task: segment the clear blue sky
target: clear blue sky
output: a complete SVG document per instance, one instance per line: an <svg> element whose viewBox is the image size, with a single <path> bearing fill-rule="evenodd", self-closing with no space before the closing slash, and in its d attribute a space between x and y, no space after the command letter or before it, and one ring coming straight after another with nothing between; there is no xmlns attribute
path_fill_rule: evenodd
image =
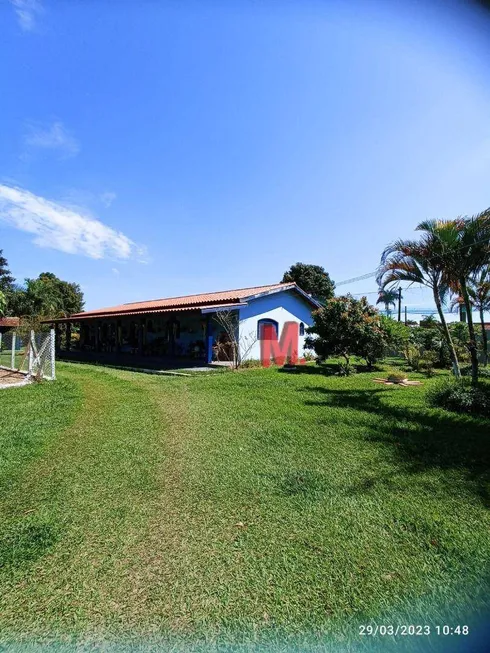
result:
<svg viewBox="0 0 490 653"><path fill-rule="evenodd" d="M322 264L337 282L375 269L382 248L395 237L408 237L421 219L475 213L490 205L490 20L477 6L424 2L206 2L5 0L0 5L1 115L0 146L0 243L18 280L48 270L82 285L88 308L136 300L276 282L295 261ZM354 293L377 290L373 279L341 288ZM428 304L424 293L410 292L405 296L409 305Z"/></svg>

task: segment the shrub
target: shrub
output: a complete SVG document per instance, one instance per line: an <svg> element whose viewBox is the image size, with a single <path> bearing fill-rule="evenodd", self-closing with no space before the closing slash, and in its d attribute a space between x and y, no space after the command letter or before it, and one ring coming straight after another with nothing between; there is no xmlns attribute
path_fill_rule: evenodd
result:
<svg viewBox="0 0 490 653"><path fill-rule="evenodd" d="M357 356L365 359L369 367L382 358L386 348L386 334L382 327L380 317L376 309L369 305L365 296L358 300L349 295L329 299L323 307L313 313L314 324L308 328L308 335L305 341L305 347L313 350L321 360L332 356L342 356L348 361L350 357Z"/></svg>
<svg viewBox="0 0 490 653"><path fill-rule="evenodd" d="M398 354L401 350L402 352L408 344L410 339L411 329L402 322L395 321L393 318L381 315L380 314L381 326L385 333L387 347Z"/></svg>
<svg viewBox="0 0 490 653"><path fill-rule="evenodd" d="M415 371L419 371L420 367L420 363L422 356L420 348L414 344L407 344L404 350L404 356L407 362L411 369Z"/></svg>
<svg viewBox="0 0 490 653"><path fill-rule="evenodd" d="M393 383L399 383L405 380L407 377L406 373L402 372L398 370L388 370L387 380Z"/></svg>
<svg viewBox="0 0 490 653"><path fill-rule="evenodd" d="M436 385L427 392L427 399L430 406L441 407L452 411L480 415L490 418L490 389L485 386L473 386L465 381L446 380Z"/></svg>
<svg viewBox="0 0 490 653"><path fill-rule="evenodd" d="M490 378L490 368L480 366L479 369L479 377L482 378ZM466 366L461 366L460 370L462 376L471 376L471 365L464 365Z"/></svg>
<svg viewBox="0 0 490 653"><path fill-rule="evenodd" d="M426 354L430 352L431 356L435 356L434 361L438 367L446 368L450 366L450 359L449 350L446 343L441 329L437 322L431 321L425 326L415 327L411 329L411 333L410 340L412 345L418 348L421 358L425 358Z"/></svg>
<svg viewBox="0 0 490 653"><path fill-rule="evenodd" d="M419 368L425 373L427 377L432 377L434 374L434 367L438 360L438 356L437 356L436 352L427 351L424 355L419 362Z"/></svg>
<svg viewBox="0 0 490 653"><path fill-rule="evenodd" d="M355 373L356 371L349 361L340 361L338 364L338 375L341 376L350 376L350 375Z"/></svg>

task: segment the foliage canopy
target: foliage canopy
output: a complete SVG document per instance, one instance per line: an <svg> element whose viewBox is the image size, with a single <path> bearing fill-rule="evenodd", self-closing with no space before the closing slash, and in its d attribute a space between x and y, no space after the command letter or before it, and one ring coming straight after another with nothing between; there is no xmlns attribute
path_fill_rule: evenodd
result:
<svg viewBox="0 0 490 653"><path fill-rule="evenodd" d="M349 295L329 299L325 305L313 314L314 323L308 330L309 334L305 341L305 346L313 350L321 360L331 356L343 356L348 366L350 356L358 356L366 360L368 366L372 366L375 362L383 357L388 341L387 334L383 326L381 318L377 310L367 302L365 296L358 300Z"/></svg>
<svg viewBox="0 0 490 653"><path fill-rule="evenodd" d="M298 262L290 267L284 274L281 283L295 282L299 287L318 301L324 303L334 296L335 285L324 268L318 265L308 264Z"/></svg>

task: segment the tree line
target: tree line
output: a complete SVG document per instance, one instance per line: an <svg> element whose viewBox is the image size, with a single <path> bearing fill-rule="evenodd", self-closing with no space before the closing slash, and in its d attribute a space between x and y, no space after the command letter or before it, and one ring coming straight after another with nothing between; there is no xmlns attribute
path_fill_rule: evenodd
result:
<svg viewBox="0 0 490 653"><path fill-rule="evenodd" d="M490 310L490 208L474 216L445 220L427 220L415 227L420 236L416 239L397 240L387 246L382 253L377 275L379 290L378 303L384 303L387 309L401 297L401 283L418 284L428 287L432 292L440 322L429 320L419 328L405 329L403 325L381 315L364 297L358 300L350 295L334 297L335 285L322 267L297 263L284 275L282 281L294 281L323 304L313 315L313 324L308 330L306 346L314 350L319 360L332 356L342 357L345 362L340 366L346 374L350 370L350 356L363 357L370 367L391 347L400 350L415 370L422 361L429 370L432 363L442 364L449 358L455 377L461 378L461 362L470 361L472 384L477 385L480 372L479 352L481 351L484 366L488 361L488 341L483 313ZM467 324L448 324L443 309L448 302L455 308L463 308ZM480 325L478 339L473 310L478 312Z"/></svg>
<svg viewBox="0 0 490 653"><path fill-rule="evenodd" d="M42 321L46 319L64 317L82 311L84 306L84 296L79 284L62 280L50 272L43 272L35 279L26 278L23 283L18 283L10 272L7 260L3 255L3 250L0 250L0 315L21 317L24 328L39 328Z"/></svg>
<svg viewBox="0 0 490 653"><path fill-rule="evenodd" d="M484 322L484 311L490 308L490 208L472 217L460 217L450 220L428 220L420 223L415 230L421 234L418 239L396 241L387 246L382 255L377 279L381 289L391 288L405 282L421 284L431 289L439 317L443 335L449 350L455 377L461 377L458 353L443 311L443 305L452 294L456 304L464 306L468 325L469 338L467 346L471 361L472 381L476 385L479 374L478 343L473 316L473 309L479 310L485 363L488 357L486 332Z"/></svg>
<svg viewBox="0 0 490 653"><path fill-rule="evenodd" d="M313 314L313 325L309 328L306 343L321 360L329 356L341 356L344 360L344 371L348 373L352 356L363 357L370 367L390 349L398 348L414 368L421 362L429 367L431 358L441 364L449 357L456 377L462 376L460 363L470 359L472 380L475 385L479 377L478 342L472 310L479 311L483 360L485 366L488 359L488 345L483 314L490 309L490 209L477 215L449 220L433 220L420 223L415 230L420 233L419 239L397 240L386 247L382 254L377 276L380 291L378 301L388 308L400 295L400 284L404 282L420 284L431 289L441 323L423 325L432 329L432 335L427 331L418 332L380 314L364 297L358 300L349 295L335 297L335 284L324 267L297 262L283 274L281 282L294 282L323 305ZM0 315L21 317L27 328L37 328L43 320L67 316L83 311L84 299L79 284L62 280L50 272L43 272L36 278L17 283L9 270L7 261L0 249ZM448 325L442 308L450 298L452 307L464 307L467 321L465 328Z"/></svg>

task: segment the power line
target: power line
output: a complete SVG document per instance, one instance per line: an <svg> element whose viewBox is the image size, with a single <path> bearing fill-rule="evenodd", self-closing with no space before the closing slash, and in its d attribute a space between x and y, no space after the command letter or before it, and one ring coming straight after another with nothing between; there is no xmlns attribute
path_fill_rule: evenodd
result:
<svg viewBox="0 0 490 653"><path fill-rule="evenodd" d="M336 283L336 287L343 285L370 278L374 276L376 276L377 272L376 271L370 273L353 278Z"/></svg>
<svg viewBox="0 0 490 653"><path fill-rule="evenodd" d="M378 271L374 271L357 277L346 280L336 283L336 287L343 285L370 278L376 276L378 273ZM486 242L490 242L490 238L487 238L457 248L453 251L457 251L471 247L475 245L481 244ZM435 256L442 258L440 254L435 253Z"/></svg>
<svg viewBox="0 0 490 653"><path fill-rule="evenodd" d="M406 286L408 287L401 287L402 293L418 291L422 291L426 290L424 286L418 287L410 287ZM379 295L379 290L377 291L371 291L355 293L349 293L353 296L355 296Z"/></svg>

